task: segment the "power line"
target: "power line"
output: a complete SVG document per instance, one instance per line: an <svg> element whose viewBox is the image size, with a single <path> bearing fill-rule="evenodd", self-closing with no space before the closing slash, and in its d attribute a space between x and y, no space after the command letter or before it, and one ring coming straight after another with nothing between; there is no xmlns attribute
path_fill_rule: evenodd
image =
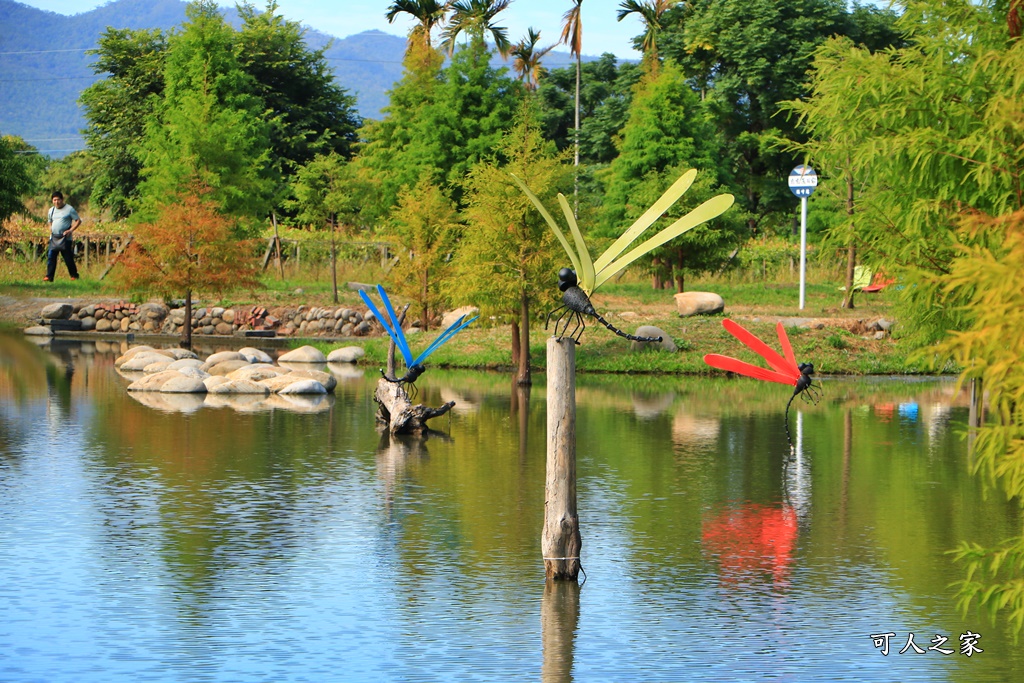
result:
<svg viewBox="0 0 1024 683"><path fill-rule="evenodd" d="M0 79L0 82L38 82L64 80L78 80L83 79L96 78L96 76L83 76L61 77L34 78L14 79Z"/></svg>
<svg viewBox="0 0 1024 683"><path fill-rule="evenodd" d="M26 51L22 51L0 52L0 56L7 55L16 55L39 54L55 53L76 52L84 52L84 51L96 49L94 46L89 48L65 49L42 50Z"/></svg>

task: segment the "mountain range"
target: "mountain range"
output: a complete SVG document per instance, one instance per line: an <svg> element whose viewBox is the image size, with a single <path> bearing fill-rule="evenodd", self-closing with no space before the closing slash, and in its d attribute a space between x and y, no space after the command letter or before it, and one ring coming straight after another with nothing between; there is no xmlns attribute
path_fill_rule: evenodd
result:
<svg viewBox="0 0 1024 683"><path fill-rule="evenodd" d="M93 57L85 52L96 47L99 37L108 27L133 29L158 28L166 31L184 22L186 3L182 0L116 0L88 12L67 16L34 8L11 0L0 0L0 134L19 135L46 155L58 157L85 146L81 131L86 126L82 108L77 101L82 90L102 77L91 72ZM304 25L306 44L315 49L327 46L325 57L334 69L336 82L356 97L358 114L366 118L377 118L388 101L387 92L402 75L402 58L406 43L405 38L373 30L339 39ZM559 68L573 63L567 52L550 52L545 61L547 68ZM236 27L241 24L234 8L224 8L225 18Z"/></svg>

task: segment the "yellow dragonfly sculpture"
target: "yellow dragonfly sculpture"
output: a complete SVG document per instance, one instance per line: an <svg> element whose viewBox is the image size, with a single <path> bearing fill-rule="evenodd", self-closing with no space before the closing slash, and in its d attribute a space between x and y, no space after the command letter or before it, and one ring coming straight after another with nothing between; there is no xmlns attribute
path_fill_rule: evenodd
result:
<svg viewBox="0 0 1024 683"><path fill-rule="evenodd" d="M564 232L536 195L516 175L511 176L536 207L553 231L571 261L573 269L563 268L559 271L559 287L564 305L548 313L546 327L554 313L563 312L555 319L554 336L573 338L577 345L585 328L584 315L592 316L617 335L631 340L661 342L660 338L639 337L623 332L604 319L593 307L590 297L596 289L641 257L691 229L724 213L735 202L732 194L723 194L713 197L627 252L627 248L671 207L691 186L698 173L694 168L686 172L597 259L592 259L569 203L561 192L556 196L576 248L567 239ZM576 324L570 334L566 335L572 322ZM562 324L562 335L558 330Z"/></svg>

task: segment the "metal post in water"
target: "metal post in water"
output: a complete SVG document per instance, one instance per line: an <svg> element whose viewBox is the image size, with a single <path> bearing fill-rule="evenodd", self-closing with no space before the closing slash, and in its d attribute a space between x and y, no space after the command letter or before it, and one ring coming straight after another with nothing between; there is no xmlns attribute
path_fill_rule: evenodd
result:
<svg viewBox="0 0 1024 683"><path fill-rule="evenodd" d="M552 337L547 340L547 449L544 522L541 539L546 579L577 581L580 568L581 539L577 510L576 487L576 445L575 430L576 416L575 393L575 340Z"/></svg>

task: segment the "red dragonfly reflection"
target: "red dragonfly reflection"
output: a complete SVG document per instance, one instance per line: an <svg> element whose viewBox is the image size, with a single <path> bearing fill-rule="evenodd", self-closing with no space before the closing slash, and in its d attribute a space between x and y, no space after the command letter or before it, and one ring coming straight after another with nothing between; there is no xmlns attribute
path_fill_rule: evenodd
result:
<svg viewBox="0 0 1024 683"><path fill-rule="evenodd" d="M716 516L704 521L702 535L702 541L705 551L717 557L723 583L738 583L757 575L770 575L775 584L783 583L787 576L798 531L797 516L793 508L787 505L777 508L750 503L737 508L726 509Z"/></svg>

